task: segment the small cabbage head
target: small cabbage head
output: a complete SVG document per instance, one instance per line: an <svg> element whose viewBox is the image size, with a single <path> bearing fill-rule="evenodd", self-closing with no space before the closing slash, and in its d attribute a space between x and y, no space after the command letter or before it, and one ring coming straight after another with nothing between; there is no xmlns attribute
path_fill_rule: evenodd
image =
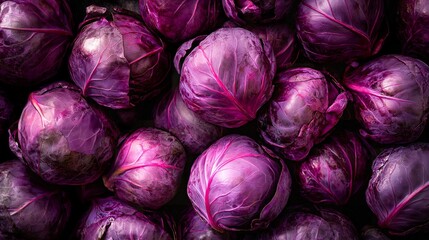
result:
<svg viewBox="0 0 429 240"><path fill-rule="evenodd" d="M188 108L196 113L204 120L213 124L229 128L237 128L254 119L258 110L270 99L273 89L272 81L276 70L276 63L274 54L270 45L251 32L241 28L222 28L207 36L201 41L202 37L190 41L183 44L176 53L175 62L176 69L181 73L179 88L181 96ZM188 49L190 53L186 55Z"/></svg>
<svg viewBox="0 0 429 240"><path fill-rule="evenodd" d="M283 160L275 158L272 153L268 154L260 145L250 138L242 135L229 135L220 139L212 145L197 158L192 167L187 188L188 195L196 212L213 228L220 232L227 230L235 231L265 229L279 215L287 203L291 189L291 179L289 171Z"/></svg>
<svg viewBox="0 0 429 240"><path fill-rule="evenodd" d="M256 0L222 0L224 10L228 18L239 24L243 25L247 23L249 24L262 23L272 23L280 20L286 16L289 13L293 6L293 0L270 0L266 1Z"/></svg>
<svg viewBox="0 0 429 240"><path fill-rule="evenodd" d="M115 8L111 10L91 5L87 10L87 15L84 21L80 26L80 31L75 40L69 59L69 69L72 80L80 87L84 96L91 98L103 106L115 109L131 108L145 100L153 97L159 94L164 86L164 81L170 68L170 60L164 42L147 28L140 19L131 12Z"/></svg>
<svg viewBox="0 0 429 240"><path fill-rule="evenodd" d="M110 163L116 143L117 132L113 125L101 111L93 107L82 97L78 88L71 84L63 82L58 82L50 85L40 90L31 93L20 117L17 128L11 132L10 145L12 150L38 175L44 180L50 183L65 185L83 185L94 181L101 176L103 172Z"/></svg>
<svg viewBox="0 0 429 240"><path fill-rule="evenodd" d="M172 223L168 221L171 219L163 214L154 212L146 213L141 212L113 197L94 199L89 210L82 218L77 231L77 238L83 240L112 240L135 239L145 239L168 240L172 240L171 227L170 229Z"/></svg>
<svg viewBox="0 0 429 240"><path fill-rule="evenodd" d="M220 0L183 0L179 1L157 0L140 0L139 3L140 11L144 21L147 25L161 34L167 39L172 42L182 42L197 36L212 31L218 24L221 19L222 8Z"/></svg>
<svg viewBox="0 0 429 240"><path fill-rule="evenodd" d="M386 55L375 59L356 69L347 75L344 80L345 87L352 93L354 100L355 117L361 124L361 128L360 132L364 137L383 144L402 143L409 143L417 140L424 130L427 121L429 109L429 66L417 59L399 55Z"/></svg>
<svg viewBox="0 0 429 240"><path fill-rule="evenodd" d="M400 235L406 235L422 231L427 232L429 229L429 209L427 206L427 200L429 197L429 143L414 143L409 145L389 148L380 153L373 162L372 169L373 173L366 191L366 201L368 205L377 218L380 227L388 230L391 234Z"/></svg>
<svg viewBox="0 0 429 240"><path fill-rule="evenodd" d="M429 30L427 27L429 24L429 4L424 0L400 0L398 5L398 9L399 15L397 18L399 23L398 26L399 33L398 35L402 45L402 50L403 54L409 55L423 59L428 63L429 57Z"/></svg>
<svg viewBox="0 0 429 240"><path fill-rule="evenodd" d="M38 239L42 240L49 239L59 239L69 219L71 211L71 206L70 197L63 191L57 187L44 182L34 174L19 160L12 160L0 164L0 236L3 239Z"/></svg>
<svg viewBox="0 0 429 240"><path fill-rule="evenodd" d="M314 148L310 154L299 166L297 172L300 192L308 200L316 204L345 205L363 185L366 179L365 173L368 160L372 160L371 153L366 142L363 141L358 134L345 130L337 130L325 141Z"/></svg>
<svg viewBox="0 0 429 240"><path fill-rule="evenodd" d="M368 58L378 53L382 46L387 34L386 28L384 22L384 0L327 0L323 1L317 0L302 0L298 7L296 23L298 36L305 51L306 56L311 60L317 62L349 62L358 59Z"/></svg>
<svg viewBox="0 0 429 240"><path fill-rule="evenodd" d="M287 208L272 225L269 229L255 237L255 234L246 234L244 240L258 239L283 240L335 240L358 240L359 237L353 223L343 214L334 209L309 207L296 206L289 209Z"/></svg>
<svg viewBox="0 0 429 240"><path fill-rule="evenodd" d="M0 6L0 81L4 83L16 86L25 86L36 85L46 81L58 73L61 66L67 50L73 38L72 23L72 14L66 0L12 0L8 1L2 0Z"/></svg>
<svg viewBox="0 0 429 240"><path fill-rule="evenodd" d="M259 112L258 119L258 128L259 134L265 143L269 146L276 152L287 159L298 161L304 159L308 154L314 145L324 140L338 122L344 111L347 105L348 99L347 95L344 91L340 92L333 83L327 80L322 72L309 68L296 68L279 72L274 82L275 90L271 99L266 106Z"/></svg>
<svg viewBox="0 0 429 240"><path fill-rule="evenodd" d="M154 122L155 127L166 130L176 136L180 141L188 152L193 155L197 155L204 151L210 145L221 137L223 133L223 128L216 125L214 125L203 120L195 113L189 109L183 101L178 90L175 90L158 103L155 113Z"/></svg>
<svg viewBox="0 0 429 240"><path fill-rule="evenodd" d="M103 178L105 186L114 193L120 199L143 208L150 209L158 209L170 201L175 195L180 185L180 182L186 161L186 156L184 148L178 139L169 133L155 128L143 128L135 131L124 139L122 144L119 149L115 162L108 172Z"/></svg>

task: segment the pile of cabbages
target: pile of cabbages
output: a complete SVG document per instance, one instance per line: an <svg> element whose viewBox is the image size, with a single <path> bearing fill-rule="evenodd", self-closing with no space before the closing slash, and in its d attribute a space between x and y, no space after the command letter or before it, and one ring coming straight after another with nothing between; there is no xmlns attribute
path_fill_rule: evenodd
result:
<svg viewBox="0 0 429 240"><path fill-rule="evenodd" d="M422 0L126 0L0 0L0 239L74 240L243 239L279 240L426 239L429 233L429 19L429 2Z"/></svg>

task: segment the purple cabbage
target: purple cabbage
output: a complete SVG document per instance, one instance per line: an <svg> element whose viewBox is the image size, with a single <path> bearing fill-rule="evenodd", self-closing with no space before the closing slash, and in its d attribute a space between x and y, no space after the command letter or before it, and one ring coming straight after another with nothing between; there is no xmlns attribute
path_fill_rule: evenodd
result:
<svg viewBox="0 0 429 240"><path fill-rule="evenodd" d="M297 172L300 189L301 194L310 201L317 204L322 204L345 205L364 184L365 179L366 163L371 160L371 152L368 148L368 145L360 139L358 135L352 132L344 130L338 130L331 135L327 140L320 145L315 147L305 161L297 168Z"/></svg>
<svg viewBox="0 0 429 240"><path fill-rule="evenodd" d="M323 1L317 0L304 0L299 4L296 23L298 36L301 41L307 57L311 60L317 62L349 62L356 59L367 58L379 52L387 35L385 31L384 18L384 0L327 0Z"/></svg>
<svg viewBox="0 0 429 240"><path fill-rule="evenodd" d="M321 72L310 68L296 68L280 72L274 81L275 89L273 96L264 109L259 113L258 120L258 131L264 142L270 146L276 152L288 159L297 161L305 158L313 146L323 140L338 122L343 113L348 101L346 93L338 90L333 83L329 82Z"/></svg>
<svg viewBox="0 0 429 240"><path fill-rule="evenodd" d="M365 226L362 230L361 235L361 239L364 240L390 240L390 238L385 235L379 228L369 226Z"/></svg>
<svg viewBox="0 0 429 240"><path fill-rule="evenodd" d="M270 155L257 143L249 137L238 135L229 135L220 139L203 152L196 160L192 167L188 183L187 192L195 210L211 227L220 232L227 230L235 231L265 229L279 215L287 203L291 189L291 178L287 167L281 159L274 158Z"/></svg>
<svg viewBox="0 0 429 240"><path fill-rule="evenodd" d="M93 98L100 105L116 109L128 108L133 107L145 100L154 97L160 93L165 84L165 79L170 68L170 61L165 45L161 39L148 30L139 18L126 10L114 9L110 11L105 8L90 5L87 9L87 15L85 21L81 24L80 32L75 40L69 60L69 69L72 80L80 87L84 96Z"/></svg>
<svg viewBox="0 0 429 240"><path fill-rule="evenodd" d="M186 240L227 240L234 239L231 233L227 232L223 234L211 228L209 224L198 215L192 207L188 207L184 212L178 223L179 240L181 239Z"/></svg>
<svg viewBox="0 0 429 240"><path fill-rule="evenodd" d="M298 57L299 53L299 49L298 44L295 37L295 30L286 23L280 22L276 23L264 25L247 25L242 27L257 35L262 40L270 44L272 48L275 55L277 67L277 72L286 69L290 67L294 64ZM239 27L234 22L228 21L222 27Z"/></svg>
<svg viewBox="0 0 429 240"><path fill-rule="evenodd" d="M61 66L68 47L73 39L72 25L72 15L66 0L40 0L36 1L24 0L0 1L0 2L0 81L4 83L16 86L25 86L36 85L46 81L58 73Z"/></svg>
<svg viewBox="0 0 429 240"><path fill-rule="evenodd" d="M273 88L272 80L276 70L275 57L269 44L267 44L250 31L240 28L222 28L209 35L190 51L191 45L202 38L195 39L183 44L176 54L175 61L176 68L181 74L179 89L183 100L188 107L206 121L221 126L231 128L239 127L254 119L261 106L268 101L272 94ZM191 52L185 57L187 49ZM179 67L182 59L184 64Z"/></svg>
<svg viewBox="0 0 429 240"><path fill-rule="evenodd" d="M178 189L186 161L186 157L185 150L177 138L167 132L153 128L143 128L137 130L125 138L119 149L115 162L107 174L104 175L104 183L107 188L115 193L118 198L143 208L158 209L170 201L175 195Z"/></svg>
<svg viewBox="0 0 429 240"><path fill-rule="evenodd" d="M373 174L370 180L366 193L366 200L368 205L377 218L380 227L388 230L391 234L406 235L422 231L428 232L429 228L429 210L428 206L429 190L429 143L414 143L409 145L390 148L380 153L374 161L372 167Z"/></svg>
<svg viewBox="0 0 429 240"><path fill-rule="evenodd" d="M291 209L282 213L282 214L267 231L261 233L255 238L255 234L247 234L244 239L249 240L253 239L280 240L328 240L358 240L359 238L356 230L352 222L343 214L335 210L326 208L318 209L313 209L300 207L296 209Z"/></svg>
<svg viewBox="0 0 429 240"><path fill-rule="evenodd" d="M71 212L71 206L70 197L66 193L59 189L42 181L29 170L24 164L17 160L5 162L0 164L0 236L3 239L59 239L65 227Z"/></svg>
<svg viewBox="0 0 429 240"><path fill-rule="evenodd" d="M271 0L267 1L255 0L222 0L224 10L228 18L239 24L245 25L243 24L268 23L272 23L280 20L286 16L291 10L293 6L293 0Z"/></svg>
<svg viewBox="0 0 429 240"><path fill-rule="evenodd" d="M187 0L179 1L157 0L140 0L139 3L141 15L146 24L160 33L168 40L174 42L183 42L199 35L210 31L218 25L222 11L221 0Z"/></svg>
<svg viewBox="0 0 429 240"><path fill-rule="evenodd" d="M203 120L186 106L182 99L178 90L178 89L166 96L158 105L155 112L154 123L155 127L163 129L170 132L178 138L188 152L193 155L199 154L223 135L223 128L209 123Z"/></svg>
<svg viewBox="0 0 429 240"><path fill-rule="evenodd" d="M402 51L404 54L414 56L425 60L429 60L429 30L427 27L429 24L429 6L427 2L423 0L400 0L398 6L399 12L398 16L399 22L398 26L399 34L398 34L402 44Z"/></svg>
<svg viewBox="0 0 429 240"><path fill-rule="evenodd" d="M78 88L71 84L63 82L59 82L50 85L38 91L33 92L29 95L27 103L21 114L17 128L12 130L10 141L11 149L38 175L44 180L50 183L66 185L83 185L94 181L101 176L103 172L110 163L116 142L117 132L113 125L101 111L93 107L81 96Z"/></svg>
<svg viewBox="0 0 429 240"><path fill-rule="evenodd" d="M124 203L112 197L93 200L92 204L89 210L82 218L81 223L77 231L77 238L83 240L112 240L135 239L145 239L168 240L172 240L173 238L171 231L171 223L161 214L155 212L149 213L143 213Z"/></svg>
<svg viewBox="0 0 429 240"><path fill-rule="evenodd" d="M397 55L386 55L375 59L356 69L345 76L344 83L346 87L350 90L354 98L355 117L362 124L360 132L364 137L383 144L412 142L419 138L425 127L427 120L429 108L429 67L420 60L409 57Z"/></svg>

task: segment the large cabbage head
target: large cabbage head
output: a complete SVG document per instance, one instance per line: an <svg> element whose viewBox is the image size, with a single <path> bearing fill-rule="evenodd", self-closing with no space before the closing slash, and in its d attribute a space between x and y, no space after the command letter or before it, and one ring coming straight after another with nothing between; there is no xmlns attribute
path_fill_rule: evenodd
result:
<svg viewBox="0 0 429 240"><path fill-rule="evenodd" d="M429 5L427 1L423 0L400 0L398 5L399 17L398 15L399 22L398 27L399 33L399 37L401 41L402 45L402 52L407 55L411 55L425 60L429 60L429 30L427 27L429 24Z"/></svg>
<svg viewBox="0 0 429 240"><path fill-rule="evenodd" d="M198 215L192 207L190 207L185 210L178 223L178 229L179 239L188 240L186 239L195 240L199 239L202 240L230 240L234 239L231 232L221 233L215 230L203 219Z"/></svg>
<svg viewBox="0 0 429 240"><path fill-rule="evenodd" d="M296 24L298 36L301 41L307 57L311 60L317 62L349 62L356 59L367 58L378 53L387 35L384 24L384 0L302 0L298 8Z"/></svg>
<svg viewBox="0 0 429 240"><path fill-rule="evenodd" d="M190 154L197 155L202 152L215 141L221 137L223 133L223 128L216 125L214 125L203 120L195 113L189 109L183 101L177 88L177 90L166 96L163 100L158 103L155 113L154 122L155 127L168 131L177 137Z"/></svg>
<svg viewBox="0 0 429 240"><path fill-rule="evenodd" d="M301 207L294 209L286 209L272 225L270 228L256 236L252 233L245 235L245 240L257 239L276 240L329 240L358 240L359 237L353 223L343 214L335 210L327 208L321 208L321 209Z"/></svg>
<svg viewBox="0 0 429 240"><path fill-rule="evenodd" d="M387 149L380 153L373 162L372 169L373 174L370 180L366 193L366 200L368 205L377 218L379 227L387 229L392 234L405 235L421 231L427 232L429 229L429 210L428 206L429 192L429 143L414 143L410 145L395 147Z"/></svg>
<svg viewBox="0 0 429 240"><path fill-rule="evenodd" d="M166 47L162 40L151 32L138 17L125 10L115 9L110 11L105 8L90 5L87 9L87 15L85 21L81 24L79 33L75 40L69 60L69 69L72 80L80 87L84 96L93 98L100 105L115 109L130 108L143 101L159 94L164 85L164 80L170 68L170 62Z"/></svg>
<svg viewBox="0 0 429 240"><path fill-rule="evenodd" d="M361 124L361 135L376 142L384 144L413 142L421 135L426 125L429 109L429 66L417 59L409 57L397 55L386 55L375 59L356 69L347 75L344 80L345 85L353 95L354 101L355 117Z"/></svg>
<svg viewBox="0 0 429 240"><path fill-rule="evenodd" d="M197 39L192 40L182 45L176 54L175 63L177 70L181 73L179 89L183 100L188 107L206 121L221 126L232 128L239 127L254 119L261 106L268 101L272 94L273 87L272 80L276 70L275 57L270 45L259 39L257 35L247 30L240 28L222 28L209 35L196 46L185 58L186 50L190 50ZM183 64L180 68L180 60L183 60Z"/></svg>
<svg viewBox="0 0 429 240"><path fill-rule="evenodd" d="M291 27L288 23L282 22L269 24L249 25L242 26L242 27L254 33L261 39L266 42L270 44L273 50L276 59L277 71L286 69L290 67L294 64L297 59L299 55L299 49L298 44L295 37L296 33L295 29ZM222 27L238 27L238 25L231 21L227 21Z"/></svg>
<svg viewBox="0 0 429 240"><path fill-rule="evenodd" d="M143 213L124 203L112 197L108 197L106 198L94 199L88 212L82 217L80 225L77 231L77 238L83 240L118 240L129 239L172 240L173 238L170 228L171 224L163 215L155 212L147 213Z"/></svg>
<svg viewBox="0 0 429 240"><path fill-rule="evenodd" d="M271 99L263 110L260 111L258 118L258 131L264 142L279 154L288 159L299 161L305 158L314 145L322 141L338 122L344 111L347 105L347 96L345 92L340 92L332 82L329 82L321 72L310 68L295 68L278 73L274 82L275 90Z"/></svg>
<svg viewBox="0 0 429 240"><path fill-rule="evenodd" d="M26 86L39 84L47 80L57 74L61 66L68 47L71 42L73 37L72 26L72 15L66 0L0 0L0 81L7 84L18 86Z"/></svg>
<svg viewBox="0 0 429 240"><path fill-rule="evenodd" d="M344 130L338 130L332 134L329 138L320 145L315 147L305 161L298 167L297 172L301 194L310 201L317 204L322 204L345 205L363 185L365 180L366 163L371 160L371 152L368 148L367 143L360 139L360 136L352 132Z"/></svg>
<svg viewBox="0 0 429 240"><path fill-rule="evenodd" d="M212 145L197 158L192 167L187 188L187 192L195 210L211 227L220 232L227 230L237 231L242 230L254 230L266 228L282 211L288 200L291 188L291 179L288 169L283 160L275 158L265 152L261 146L249 137L238 135L229 135L220 139Z"/></svg>
<svg viewBox="0 0 429 240"><path fill-rule="evenodd" d="M42 240L49 239L58 239L62 233L70 216L71 210L71 203L67 194L58 188L44 182L34 174L19 160L5 162L0 164L0 236L3 239L38 239Z"/></svg>
<svg viewBox="0 0 429 240"><path fill-rule="evenodd" d="M184 148L178 139L169 133L155 128L142 128L135 131L124 139L122 144L119 149L115 162L108 172L104 177L104 184L109 190L114 191L116 196L120 199L144 208L157 209L169 202L175 195L178 189L186 161L186 156Z"/></svg>
<svg viewBox="0 0 429 240"><path fill-rule="evenodd" d="M275 22L285 17L290 11L293 6L293 0L227 0L222 0L223 8L228 18L239 24L269 23Z"/></svg>
<svg viewBox="0 0 429 240"><path fill-rule="evenodd" d="M95 181L104 171L112 158L117 134L115 130L104 114L92 106L82 97L78 88L71 84L61 82L50 85L29 95L28 101L21 114L16 131L12 132L15 138L10 138L10 145L17 155L22 157L24 162L45 181L56 184L69 185L81 185Z"/></svg>
<svg viewBox="0 0 429 240"><path fill-rule="evenodd" d="M220 0L187 0L179 1L157 0L140 0L139 3L141 15L146 24L160 33L167 39L172 42L182 42L199 35L210 31L216 27L221 19L222 8Z"/></svg>

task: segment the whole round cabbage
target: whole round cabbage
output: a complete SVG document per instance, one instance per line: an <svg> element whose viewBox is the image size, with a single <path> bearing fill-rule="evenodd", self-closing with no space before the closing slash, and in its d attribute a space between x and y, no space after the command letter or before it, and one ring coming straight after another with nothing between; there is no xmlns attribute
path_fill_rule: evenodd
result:
<svg viewBox="0 0 429 240"><path fill-rule="evenodd" d="M147 99L158 95L164 86L164 80L170 68L170 61L165 45L161 39L148 30L141 20L130 12L119 9L108 10L102 7L90 6L87 10L86 20L81 24L79 33L74 42L69 61L69 69L72 80L80 87L84 96L90 97L100 105L115 109L130 108Z"/></svg>
<svg viewBox="0 0 429 240"><path fill-rule="evenodd" d="M81 96L78 88L71 84L63 82L59 82L50 85L38 91L32 92L29 96L28 101L21 114L15 134L17 138L11 140L12 149L37 174L44 180L50 183L65 185L83 185L94 181L101 176L112 158L117 135L116 130L101 111L93 107Z"/></svg>
<svg viewBox="0 0 429 240"><path fill-rule="evenodd" d="M359 238L353 223L343 214L335 210L327 208L316 209L300 207L295 209L286 209L279 218L275 221L271 227L264 232L258 234L256 238L254 234L247 234L245 238L247 240L255 239L278 240L341 240L358 240Z"/></svg>
<svg viewBox="0 0 429 240"><path fill-rule="evenodd" d="M223 233L223 234L211 228L209 224L198 215L192 207L190 207L185 210L178 223L179 239L188 240L198 240L196 239L205 240L225 240L234 239L229 232Z"/></svg>
<svg viewBox="0 0 429 240"><path fill-rule="evenodd" d="M73 37L72 24L72 15L66 0L2 0L0 3L0 81L4 83L16 86L27 86L39 84L49 79L59 72L64 57Z"/></svg>
<svg viewBox="0 0 429 240"><path fill-rule="evenodd" d="M184 44L176 53L175 64L181 74L179 89L183 100L188 107L206 121L221 126L231 128L239 127L254 119L259 108L270 99L273 89L272 80L276 70L275 57L270 45L259 39L256 35L249 31L241 28L222 28L209 35L203 40L185 57L181 70L178 63L184 56L184 52L191 47L194 40Z"/></svg>
<svg viewBox="0 0 429 240"><path fill-rule="evenodd" d="M344 80L344 85L352 93L354 100L355 117L361 123L362 127L360 131L361 135L376 142L384 144L413 142L421 135L426 125L429 109L429 66L417 59L399 55L386 55L375 59L356 69L347 75Z"/></svg>
<svg viewBox="0 0 429 240"><path fill-rule="evenodd" d="M250 23L248 24L261 23L270 23L275 22L285 17L289 13L293 6L293 0L271 0L267 1L255 0L222 0L223 8L228 18L239 24L243 24Z"/></svg>
<svg viewBox="0 0 429 240"><path fill-rule="evenodd" d="M429 4L424 0L400 0L398 6L399 13L398 15L399 23L398 25L399 35L402 45L402 51L404 54L414 56L425 60L429 60L429 30L427 27L429 24Z"/></svg>
<svg viewBox="0 0 429 240"><path fill-rule="evenodd" d="M187 188L188 195L196 212L213 228L220 232L227 230L235 231L244 230L254 230L266 228L280 213L287 203L291 189L291 178L288 169L283 160L271 157L262 147L249 137L238 135L229 135L220 139L212 145L197 158L192 167Z"/></svg>
<svg viewBox="0 0 429 240"><path fill-rule="evenodd" d="M391 234L406 235L421 231L429 231L429 209L427 206L427 200L429 197L429 143L414 143L409 145L390 148L385 150L378 155L374 161L372 167L373 174L370 180L366 193L366 200L368 205L378 220L378 225L382 228L388 229Z"/></svg>
<svg viewBox="0 0 429 240"><path fill-rule="evenodd" d="M178 89L166 96L163 100L158 103L155 113L154 122L155 127L163 129L170 132L178 138L188 152L193 155L199 154L202 152L215 141L221 137L223 133L223 128L209 123L203 120L186 106L181 97Z"/></svg>
<svg viewBox="0 0 429 240"><path fill-rule="evenodd" d="M115 162L108 172L103 178L105 186L110 190L120 199L146 209L157 209L169 202L175 195L178 189L186 161L186 157L185 150L177 138L167 132L153 128L142 128L135 131L124 139L122 144L119 149Z"/></svg>
<svg viewBox="0 0 429 240"><path fill-rule="evenodd" d="M132 207L112 197L94 199L88 212L82 217L80 225L77 231L77 238L83 240L118 240L129 239L172 240L173 238L168 228L169 223L164 219L162 215L155 212L149 213L140 212Z"/></svg>
<svg viewBox="0 0 429 240"><path fill-rule="evenodd" d="M338 91L333 83L329 82L321 72L310 68L296 68L283 71L278 73L274 82L275 90L271 99L263 110L260 111L258 117L258 130L260 135L266 144L270 146L274 151L288 159L297 161L302 160L306 157L314 145L321 142L331 131L338 122L343 113L348 101L346 93Z"/></svg>
<svg viewBox="0 0 429 240"><path fill-rule="evenodd" d="M0 164L0 236L3 239L38 239L42 240L49 239L58 239L62 233L70 216L71 208L70 196L58 188L48 184L42 181L29 170L23 163L18 160L4 162Z"/></svg>
<svg viewBox="0 0 429 240"><path fill-rule="evenodd" d="M298 44L296 40L295 34L295 30L287 23L281 22L271 24L249 25L242 26L242 27L254 33L261 39L270 44L272 48L275 55L277 68L277 72L288 68L292 66L298 58L299 53L299 49ZM228 20L222 27L238 27L238 25Z"/></svg>
<svg viewBox="0 0 429 240"><path fill-rule="evenodd" d="M311 202L318 204L322 204L345 205L363 185L365 181L366 162L372 160L370 152L367 148L366 143L362 142L358 135L352 132L344 130L338 130L332 134L329 138L320 145L315 147L307 158L297 169L299 185L299 189L302 195Z"/></svg>
<svg viewBox="0 0 429 240"><path fill-rule="evenodd" d="M167 39L172 42L182 42L196 36L207 32L213 29L218 25L222 11L221 0L186 0L180 1L158 0L140 0L139 5L141 14L145 23L153 29L157 31Z"/></svg>
<svg viewBox="0 0 429 240"><path fill-rule="evenodd" d="M311 60L317 62L350 62L356 59L367 58L378 53L381 48L383 43L387 36L387 32L383 30L384 12L384 0L302 0L298 8L296 23L298 36L305 51L307 57Z"/></svg>

